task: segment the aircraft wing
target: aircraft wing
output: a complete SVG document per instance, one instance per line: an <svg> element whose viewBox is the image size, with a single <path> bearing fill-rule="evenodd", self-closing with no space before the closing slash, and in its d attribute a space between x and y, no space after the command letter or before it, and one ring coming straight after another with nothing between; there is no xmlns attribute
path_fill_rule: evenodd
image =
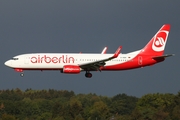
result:
<svg viewBox="0 0 180 120"><path fill-rule="evenodd" d="M101 71L101 67L103 67L106 63L105 62L113 59L118 57L118 55L119 55L122 48L122 46L120 46L116 51L113 56L108 58L97 61L87 63L83 64L79 64L79 67L86 71L91 70L97 70Z"/></svg>

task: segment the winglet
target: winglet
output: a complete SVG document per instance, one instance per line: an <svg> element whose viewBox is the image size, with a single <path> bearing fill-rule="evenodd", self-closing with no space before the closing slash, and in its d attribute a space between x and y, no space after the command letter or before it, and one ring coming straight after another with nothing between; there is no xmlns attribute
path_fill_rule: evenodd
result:
<svg viewBox="0 0 180 120"><path fill-rule="evenodd" d="M101 53L102 54L106 54L107 50L107 47L105 47Z"/></svg>
<svg viewBox="0 0 180 120"><path fill-rule="evenodd" d="M120 52L122 48L122 46L119 46L119 47L114 54L112 58L117 58L120 53Z"/></svg>

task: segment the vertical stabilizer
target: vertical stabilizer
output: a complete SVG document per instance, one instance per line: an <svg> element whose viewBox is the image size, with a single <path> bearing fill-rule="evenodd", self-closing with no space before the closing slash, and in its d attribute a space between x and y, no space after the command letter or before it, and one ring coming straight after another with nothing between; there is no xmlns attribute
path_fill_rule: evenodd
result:
<svg viewBox="0 0 180 120"><path fill-rule="evenodd" d="M168 36L170 29L170 25L168 24L164 24L166 25L163 25L160 29L155 35L149 42L141 51L141 54L155 55L160 56L158 55L163 55L164 51Z"/></svg>

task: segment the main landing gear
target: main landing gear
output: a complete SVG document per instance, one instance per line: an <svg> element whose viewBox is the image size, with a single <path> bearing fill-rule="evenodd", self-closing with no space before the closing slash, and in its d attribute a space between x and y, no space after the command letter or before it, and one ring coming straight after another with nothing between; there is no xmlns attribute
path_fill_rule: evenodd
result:
<svg viewBox="0 0 180 120"><path fill-rule="evenodd" d="M90 78L92 77L92 74L88 71L86 71L85 76L85 77Z"/></svg>

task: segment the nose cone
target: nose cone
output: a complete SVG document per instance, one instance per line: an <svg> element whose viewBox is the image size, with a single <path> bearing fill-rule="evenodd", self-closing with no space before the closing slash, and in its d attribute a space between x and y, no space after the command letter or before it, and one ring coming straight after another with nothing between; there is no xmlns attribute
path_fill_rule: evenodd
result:
<svg viewBox="0 0 180 120"><path fill-rule="evenodd" d="M11 66L11 61L9 60L4 63L4 64L9 67Z"/></svg>

